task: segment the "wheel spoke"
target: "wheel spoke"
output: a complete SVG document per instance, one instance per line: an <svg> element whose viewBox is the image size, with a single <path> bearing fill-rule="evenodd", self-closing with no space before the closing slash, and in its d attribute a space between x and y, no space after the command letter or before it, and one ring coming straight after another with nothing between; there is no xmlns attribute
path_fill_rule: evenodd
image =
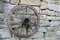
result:
<svg viewBox="0 0 60 40"><path fill-rule="evenodd" d="M11 21L11 25L21 25L21 22Z"/></svg>
<svg viewBox="0 0 60 40"><path fill-rule="evenodd" d="M22 27L19 27L14 29L15 32L20 34L22 30Z"/></svg>
<svg viewBox="0 0 60 40"><path fill-rule="evenodd" d="M28 30L29 29L25 28L26 30L26 34L28 34Z"/></svg>
<svg viewBox="0 0 60 40"><path fill-rule="evenodd" d="M26 7L26 16L28 16L27 10L28 12L27 7L26 5Z"/></svg>
<svg viewBox="0 0 60 40"><path fill-rule="evenodd" d="M21 20L23 15L15 15L17 16L13 15L12 18L16 19Z"/></svg>
<svg viewBox="0 0 60 40"><path fill-rule="evenodd" d="M22 34L24 34L24 28L22 27L21 35Z"/></svg>
<svg viewBox="0 0 60 40"><path fill-rule="evenodd" d="M28 27L32 30L33 31L32 27Z"/></svg>
<svg viewBox="0 0 60 40"><path fill-rule="evenodd" d="M38 26L36 25L38 24L30 22L30 25Z"/></svg>

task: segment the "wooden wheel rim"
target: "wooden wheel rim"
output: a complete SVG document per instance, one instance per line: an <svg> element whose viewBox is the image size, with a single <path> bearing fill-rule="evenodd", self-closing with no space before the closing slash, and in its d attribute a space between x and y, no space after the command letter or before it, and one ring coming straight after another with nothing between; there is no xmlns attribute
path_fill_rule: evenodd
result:
<svg viewBox="0 0 60 40"><path fill-rule="evenodd" d="M39 22L40 18L41 17L39 17L37 12L36 9L29 5L23 4L19 4L21 5L16 6L13 8L12 8L7 17L8 22L8 26L11 32L12 33L17 36L21 38L26 38L31 36L36 33L39 27L40 20ZM37 21L38 19L37 24L37 25L35 29L27 35L15 33L14 29L13 31L12 28L10 24L10 20L12 19L10 19L12 15L12 12L17 8L21 6L26 6L34 11L37 17Z"/></svg>

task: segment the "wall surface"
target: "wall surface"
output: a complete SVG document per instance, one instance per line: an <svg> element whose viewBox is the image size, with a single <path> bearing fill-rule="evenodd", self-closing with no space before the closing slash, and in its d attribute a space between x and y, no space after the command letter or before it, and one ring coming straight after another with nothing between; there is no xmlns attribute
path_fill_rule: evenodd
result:
<svg viewBox="0 0 60 40"><path fill-rule="evenodd" d="M1 18L0 23L0 40L60 40L59 36L60 38L60 5L50 4L51 3L40 2L42 3L41 8L37 7L34 6L34 9L35 7L38 12L40 16L40 26L37 33L32 36L28 38L19 38L13 35L12 37L11 34L7 25L7 16L10 10L15 6L17 5L13 5L8 3L4 3L4 9L3 14L1 11L0 14L0 20ZM42 33L45 32L45 34ZM3 18L3 22L2 20ZM0 6L1 6L1 5L0 4ZM42 6L43 6L43 7L42 8Z"/></svg>

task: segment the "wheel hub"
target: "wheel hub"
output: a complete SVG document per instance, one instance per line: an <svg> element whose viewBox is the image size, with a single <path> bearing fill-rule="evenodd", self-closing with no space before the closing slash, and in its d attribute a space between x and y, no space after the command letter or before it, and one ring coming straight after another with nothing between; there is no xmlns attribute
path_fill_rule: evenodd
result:
<svg viewBox="0 0 60 40"><path fill-rule="evenodd" d="M29 23L29 19L27 18L26 17L23 21L23 25L28 25Z"/></svg>

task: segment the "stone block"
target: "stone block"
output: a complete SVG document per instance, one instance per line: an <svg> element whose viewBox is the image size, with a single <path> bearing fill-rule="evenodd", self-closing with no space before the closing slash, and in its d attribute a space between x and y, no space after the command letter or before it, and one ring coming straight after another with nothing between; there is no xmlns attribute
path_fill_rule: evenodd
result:
<svg viewBox="0 0 60 40"><path fill-rule="evenodd" d="M60 31L60 26L56 29L59 31Z"/></svg>
<svg viewBox="0 0 60 40"><path fill-rule="evenodd" d="M56 37L51 37L50 40L56 40Z"/></svg>
<svg viewBox="0 0 60 40"><path fill-rule="evenodd" d="M57 27L60 26L60 21L52 21L51 24L51 26Z"/></svg>
<svg viewBox="0 0 60 40"><path fill-rule="evenodd" d="M11 36L9 30L1 29L0 30L0 36L1 34L0 38L10 38Z"/></svg>
<svg viewBox="0 0 60 40"><path fill-rule="evenodd" d="M35 5L40 5L40 0L21 0L21 3L24 4Z"/></svg>
<svg viewBox="0 0 60 40"><path fill-rule="evenodd" d="M47 16L45 15L40 15L40 19L46 19Z"/></svg>
<svg viewBox="0 0 60 40"><path fill-rule="evenodd" d="M60 37L60 31L58 31L57 30L56 35L59 35Z"/></svg>
<svg viewBox="0 0 60 40"><path fill-rule="evenodd" d="M60 0L59 1L55 1L55 4L60 5Z"/></svg>
<svg viewBox="0 0 60 40"><path fill-rule="evenodd" d="M15 38L13 36L12 38L2 39L3 40L15 40Z"/></svg>
<svg viewBox="0 0 60 40"><path fill-rule="evenodd" d="M44 9L48 8L48 6L46 2L41 2L41 7L39 8Z"/></svg>
<svg viewBox="0 0 60 40"><path fill-rule="evenodd" d="M45 34L46 36L44 37L56 37L56 36L55 32L50 31Z"/></svg>
<svg viewBox="0 0 60 40"><path fill-rule="evenodd" d="M8 0L4 0L2 1L8 3L10 1Z"/></svg>
<svg viewBox="0 0 60 40"><path fill-rule="evenodd" d="M60 19L60 17L52 16L47 16L47 20L52 20L59 21Z"/></svg>
<svg viewBox="0 0 60 40"><path fill-rule="evenodd" d="M37 33L33 35L30 37L28 38L43 38L43 33L41 32L37 32Z"/></svg>
<svg viewBox="0 0 60 40"><path fill-rule="evenodd" d="M40 26L43 27L50 26L51 23L47 20L40 20Z"/></svg>
<svg viewBox="0 0 60 40"><path fill-rule="evenodd" d="M0 2L0 13L4 13L4 3Z"/></svg>
<svg viewBox="0 0 60 40"><path fill-rule="evenodd" d="M49 27L50 25L50 23L45 24L45 23L41 24L40 23L40 27Z"/></svg>
<svg viewBox="0 0 60 40"><path fill-rule="evenodd" d="M5 22L4 21L0 21L0 27L4 27L5 26Z"/></svg>
<svg viewBox="0 0 60 40"><path fill-rule="evenodd" d="M60 35L58 35L56 39L56 40L60 40Z"/></svg>
<svg viewBox="0 0 60 40"><path fill-rule="evenodd" d="M4 19L5 17L6 16L2 14L1 16L0 14L0 21Z"/></svg>
<svg viewBox="0 0 60 40"><path fill-rule="evenodd" d="M59 16L60 18L60 12L56 12L56 16Z"/></svg>
<svg viewBox="0 0 60 40"><path fill-rule="evenodd" d="M46 37L46 40L56 40L56 37Z"/></svg>
<svg viewBox="0 0 60 40"><path fill-rule="evenodd" d="M32 40L32 37L31 39L27 38L21 38L21 40Z"/></svg>
<svg viewBox="0 0 60 40"><path fill-rule="evenodd" d="M22 38L19 39L19 37L15 37L14 35L14 38L15 40L20 40Z"/></svg>
<svg viewBox="0 0 60 40"><path fill-rule="evenodd" d="M10 0L10 3L13 4L18 4L19 2L19 0Z"/></svg>
<svg viewBox="0 0 60 40"><path fill-rule="evenodd" d="M44 23L48 23L49 21L45 19L43 20L40 19L40 23L43 24Z"/></svg>
<svg viewBox="0 0 60 40"><path fill-rule="evenodd" d="M47 37L44 39L48 40L51 38Z"/></svg>
<svg viewBox="0 0 60 40"><path fill-rule="evenodd" d="M47 28L45 27L39 27L38 31L41 32L47 32Z"/></svg>
<svg viewBox="0 0 60 40"><path fill-rule="evenodd" d="M54 32L59 30L58 27L55 26L51 27L52 26L48 27L47 28L49 32Z"/></svg>
<svg viewBox="0 0 60 40"><path fill-rule="evenodd" d="M60 13L60 5L56 5L56 4L50 2L49 4L48 2L48 8L55 11L59 11Z"/></svg>
<svg viewBox="0 0 60 40"><path fill-rule="evenodd" d="M50 0L44 0L42 1L48 2L52 1Z"/></svg>
<svg viewBox="0 0 60 40"><path fill-rule="evenodd" d="M35 40L46 40L43 38L39 38L37 39L32 39Z"/></svg>
<svg viewBox="0 0 60 40"><path fill-rule="evenodd" d="M47 8L46 10L42 10L42 14L49 15L53 15L51 16L56 15L56 12L48 10Z"/></svg>

